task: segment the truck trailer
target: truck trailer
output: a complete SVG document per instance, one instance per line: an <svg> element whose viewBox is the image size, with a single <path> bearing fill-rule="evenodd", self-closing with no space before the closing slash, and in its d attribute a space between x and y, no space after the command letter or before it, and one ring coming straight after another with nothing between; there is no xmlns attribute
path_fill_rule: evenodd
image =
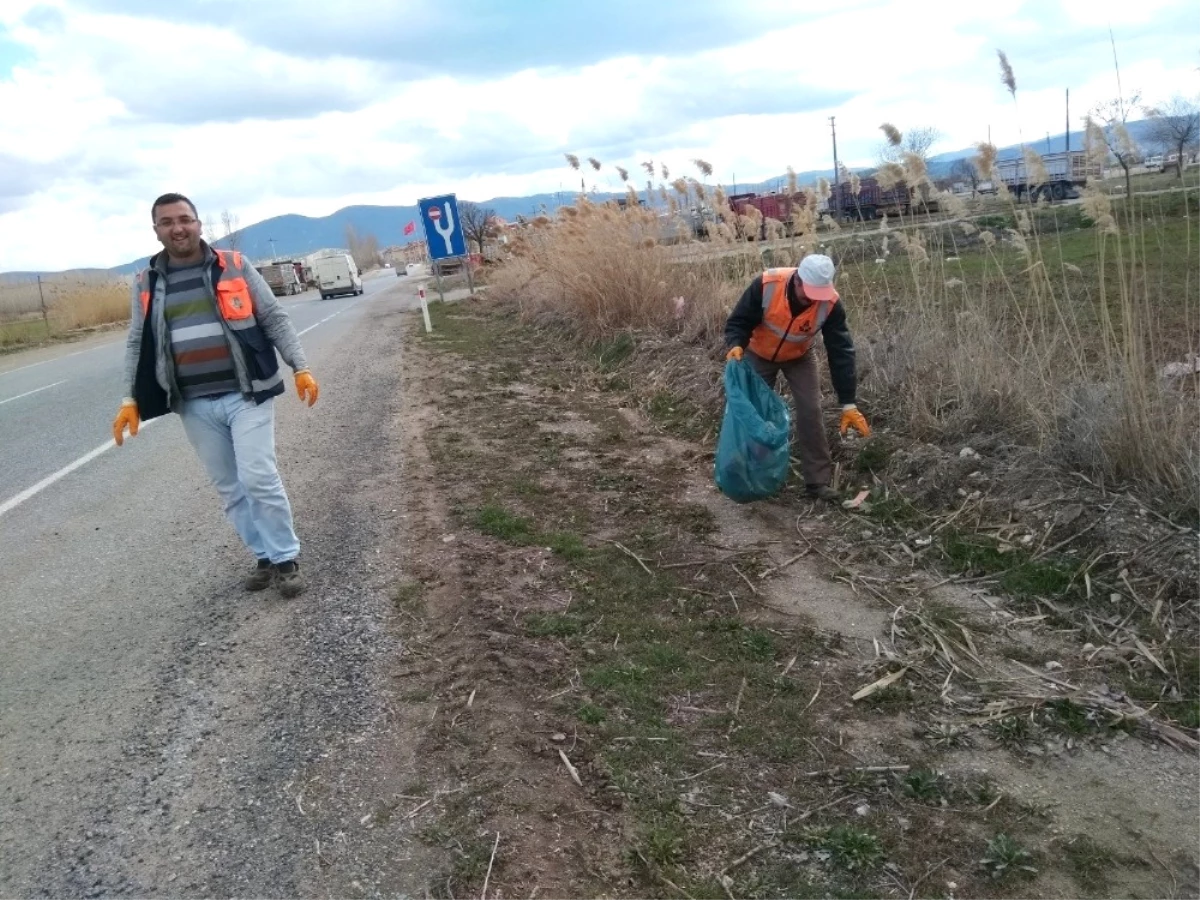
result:
<svg viewBox="0 0 1200 900"><path fill-rule="evenodd" d="M292 261L273 263L256 267L276 296L289 296L304 291L306 286L298 276L296 268Z"/></svg>
<svg viewBox="0 0 1200 900"><path fill-rule="evenodd" d="M1024 156L996 161L995 167L996 174L1018 198L1061 200L1077 195L1077 189L1086 186L1089 177L1096 178L1100 175L1097 167L1088 163L1087 154L1081 151L1071 151L1039 155L1045 171L1044 178L1040 172L1029 172Z"/></svg>
<svg viewBox="0 0 1200 900"><path fill-rule="evenodd" d="M937 200L926 196L927 191L910 189L904 181L899 181L887 189L883 188L876 178L868 176L860 179L858 194L854 193L850 181L844 181L830 187L829 213L836 218L847 218L853 220L872 220L882 214L895 216L937 211Z"/></svg>

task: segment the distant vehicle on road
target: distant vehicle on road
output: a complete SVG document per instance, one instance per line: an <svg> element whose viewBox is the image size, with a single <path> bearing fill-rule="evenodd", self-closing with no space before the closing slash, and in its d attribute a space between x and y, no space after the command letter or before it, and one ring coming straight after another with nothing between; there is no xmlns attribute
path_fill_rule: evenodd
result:
<svg viewBox="0 0 1200 900"><path fill-rule="evenodd" d="M314 261L313 270L319 291L322 299L345 294L360 295L364 292L362 278L352 257L348 253L320 258Z"/></svg>
<svg viewBox="0 0 1200 900"><path fill-rule="evenodd" d="M292 261L282 261L256 267L276 296L288 296L305 291L306 286Z"/></svg>

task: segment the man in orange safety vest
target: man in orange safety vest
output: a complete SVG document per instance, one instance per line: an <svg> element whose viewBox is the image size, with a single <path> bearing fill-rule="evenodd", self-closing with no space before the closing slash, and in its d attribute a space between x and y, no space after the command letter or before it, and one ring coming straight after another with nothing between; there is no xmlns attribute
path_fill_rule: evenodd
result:
<svg viewBox="0 0 1200 900"><path fill-rule="evenodd" d="M819 373L811 349L819 332L826 350L832 384L842 406L840 430L844 436L850 428L867 437L871 431L856 403L855 352L842 302L833 286L835 267L828 255L812 254L803 258L798 267L768 269L751 283L728 318L725 327L726 359L747 359L772 388L782 371L795 400L798 450L807 495L815 499L835 501L841 496L831 487L832 461L820 414Z"/></svg>

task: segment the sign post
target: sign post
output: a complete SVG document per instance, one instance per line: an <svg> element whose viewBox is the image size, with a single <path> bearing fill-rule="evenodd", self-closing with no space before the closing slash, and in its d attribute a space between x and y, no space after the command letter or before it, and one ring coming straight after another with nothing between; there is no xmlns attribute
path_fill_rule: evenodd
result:
<svg viewBox="0 0 1200 900"><path fill-rule="evenodd" d="M444 303L445 299L439 262L446 259L466 257L467 251L465 236L458 212L456 196L452 193L418 200L418 206L431 263L435 268L439 295ZM466 261L469 279L469 257Z"/></svg>

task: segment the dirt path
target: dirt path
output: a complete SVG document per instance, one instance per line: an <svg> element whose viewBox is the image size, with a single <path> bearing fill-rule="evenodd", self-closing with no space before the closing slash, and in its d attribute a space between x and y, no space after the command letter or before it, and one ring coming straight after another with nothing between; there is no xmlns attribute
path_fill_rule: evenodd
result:
<svg viewBox="0 0 1200 900"><path fill-rule="evenodd" d="M491 895L728 896L1196 896L1197 758L1089 713L1051 683L1087 675L1072 641L996 608L997 598L938 583L935 573L872 570L833 549L843 513L805 503L794 494L747 508L728 503L710 485L711 456L665 397L635 399L633 371L515 327L512 310L477 301L434 308L435 334L416 334L404 359L405 579L394 595L406 652L396 676L406 720L428 722L416 750L428 804L397 823L404 805L388 806L389 828L447 856L430 889L441 896ZM995 701L1012 705L1008 714L979 714ZM1042 699L1022 705L1011 698L1023 692Z"/></svg>

